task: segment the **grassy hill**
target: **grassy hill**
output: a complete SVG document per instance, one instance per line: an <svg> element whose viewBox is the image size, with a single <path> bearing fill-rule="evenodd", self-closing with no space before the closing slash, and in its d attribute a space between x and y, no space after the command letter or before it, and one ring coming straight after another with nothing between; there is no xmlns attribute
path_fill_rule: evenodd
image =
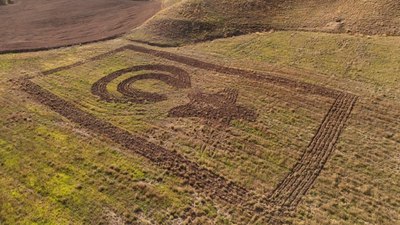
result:
<svg viewBox="0 0 400 225"><path fill-rule="evenodd" d="M293 30L316 31L372 35L400 35L400 18L397 14L400 10L400 3L396 0L367 0L291 0L287 1L277 0L268 1L262 0L240 0L236 1L224 0L176 0L167 2L167 8L129 36L130 39L160 44L176 45L186 42L193 42L238 35L255 32L274 30Z"/></svg>

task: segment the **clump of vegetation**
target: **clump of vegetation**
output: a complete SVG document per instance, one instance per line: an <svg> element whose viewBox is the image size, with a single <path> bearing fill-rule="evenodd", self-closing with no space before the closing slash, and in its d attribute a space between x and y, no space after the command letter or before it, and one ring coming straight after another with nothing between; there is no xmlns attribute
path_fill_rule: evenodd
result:
<svg viewBox="0 0 400 225"><path fill-rule="evenodd" d="M12 4L15 2L12 0L0 0L0 5L5 5Z"/></svg>

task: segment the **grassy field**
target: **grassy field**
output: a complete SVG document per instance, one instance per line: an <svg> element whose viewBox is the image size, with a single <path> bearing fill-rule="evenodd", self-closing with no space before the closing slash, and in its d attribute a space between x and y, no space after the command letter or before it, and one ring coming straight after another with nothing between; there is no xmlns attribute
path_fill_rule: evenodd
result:
<svg viewBox="0 0 400 225"><path fill-rule="evenodd" d="M148 159L128 152L107 138L92 132L62 117L20 90L13 80L25 76L32 76L32 81L86 112L165 148L176 152L204 167L251 191L257 196L264 196L274 188L296 162L312 138L332 103L331 99L305 93L271 84L192 67L177 62L127 50L42 77L40 72L81 61L128 44L128 40L120 40L44 52L0 55L0 222L7 224L240 224L244 222L238 205L224 204L196 190L180 177L160 168ZM358 36L304 32L281 31L269 33L259 33L164 50L220 65L267 73L349 92L360 97L333 154L311 190L304 197L297 209L287 220L296 224L395 224L399 222L400 182L399 168L400 158L400 77L400 39L396 37ZM151 104L104 102L90 92L93 83L110 73L127 67L144 64L163 64L176 66L188 72L191 78L191 88L177 89L156 80L145 80L135 83L135 88L145 91L166 94L167 100ZM200 92L210 94L219 92L225 88L238 89L237 104L257 112L256 122L237 119L227 125L197 117L183 118L168 117L171 108L189 103L188 95ZM120 96L116 86L124 79L144 72L126 73L106 86L113 95Z"/></svg>
<svg viewBox="0 0 400 225"><path fill-rule="evenodd" d="M290 74L298 79L313 83L321 84L354 93L361 97L355 108L349 126L344 133L335 153L308 196L293 220L295 224L315 224L319 223L344 224L390 224L399 222L398 198L393 196L399 196L399 159L400 136L398 131L400 127L400 87L399 68L400 42L398 37L369 37L303 32L275 32L273 33L262 33L213 41L181 48L178 50L204 58L205 53L213 57L217 61L233 64L237 67L250 67L256 70L266 70Z"/></svg>
<svg viewBox="0 0 400 225"><path fill-rule="evenodd" d="M103 51L108 47L91 46L91 47L78 48L42 53L2 56L1 114L0 151L1 157L0 220L2 224L99 224L120 224L124 222L147 224L160 223L164 220L174 222L174 218L182 218L186 208L195 208L195 215L200 214L217 220L222 216L217 216L212 202L198 199L192 189L186 185L178 178L167 174L141 157L124 154L118 147L103 138L90 133L71 123L42 105L36 103L26 95L15 91L9 79L14 79L27 73L32 74L37 70L41 70L72 62ZM116 47L119 43L104 44L109 47ZM83 54L76 54L78 50Z"/></svg>

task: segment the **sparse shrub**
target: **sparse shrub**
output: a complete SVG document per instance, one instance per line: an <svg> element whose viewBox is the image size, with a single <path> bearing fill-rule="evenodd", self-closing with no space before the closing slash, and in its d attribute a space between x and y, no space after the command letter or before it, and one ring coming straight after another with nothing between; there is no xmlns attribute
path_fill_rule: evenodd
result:
<svg viewBox="0 0 400 225"><path fill-rule="evenodd" d="M98 190L101 192L103 192L107 189L103 186L99 186Z"/></svg>

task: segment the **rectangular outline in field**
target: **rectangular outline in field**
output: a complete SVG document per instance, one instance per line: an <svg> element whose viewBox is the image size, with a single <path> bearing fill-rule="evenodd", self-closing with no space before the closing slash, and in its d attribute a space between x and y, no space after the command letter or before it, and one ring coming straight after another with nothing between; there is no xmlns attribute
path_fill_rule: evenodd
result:
<svg viewBox="0 0 400 225"><path fill-rule="evenodd" d="M110 56L116 53L129 50L150 55L154 57L162 58L189 66L228 75L234 75L245 78L291 88L301 92L336 99L321 123L317 132L299 160L292 169L272 192L267 196L262 197L260 202L264 207L264 214L269 222L279 220L280 216L295 209L301 199L312 186L332 153L342 131L357 100L357 96L348 93L271 74L255 72L222 66L169 52L157 50L137 45L130 44L91 58L66 66L61 67L41 72L43 77L61 71L69 69ZM71 103L44 89L30 80L35 77L26 77L18 81L22 90L35 97L38 101L72 121L90 130L105 136L134 153L142 155L161 167L170 171L184 179L197 190L225 202L234 204L243 203L255 197L251 192L206 169L187 159L178 153L170 151L147 141L141 137L132 134L128 132L79 109ZM254 213L254 208L247 206L242 209L249 214Z"/></svg>

